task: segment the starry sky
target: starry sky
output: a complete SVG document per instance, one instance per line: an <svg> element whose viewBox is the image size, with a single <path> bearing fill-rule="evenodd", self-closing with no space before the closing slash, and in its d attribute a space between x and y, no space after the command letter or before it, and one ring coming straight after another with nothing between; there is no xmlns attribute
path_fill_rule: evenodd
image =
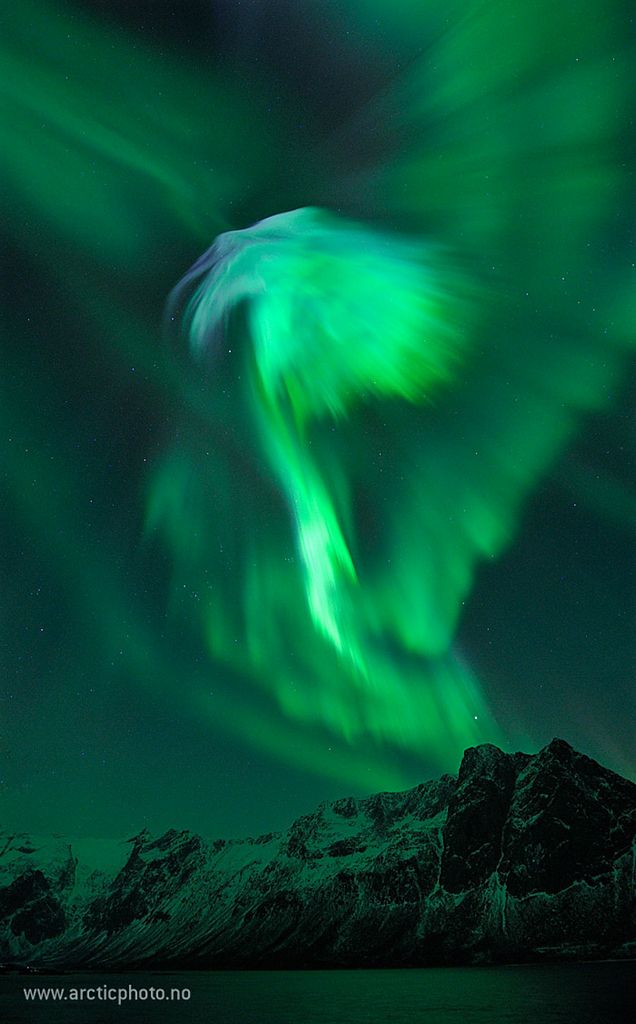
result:
<svg viewBox="0 0 636 1024"><path fill-rule="evenodd" d="M185 826L214 838L280 829L323 799L405 787L458 767L463 748L481 741L532 752L557 735L617 771L634 778L636 634L636 430L633 15L620 0L552 4L347 0L315 5L304 0L56 3L28 0L3 13L3 272L1 437L0 788L4 823L13 830L103 837ZM216 236L303 206L323 211L265 250L244 233L246 262L226 273L245 293L205 356L193 354L182 307L165 316L167 296ZM312 602L317 574L302 538L317 523L352 556L356 577L326 559L335 578L322 621ZM255 340L275 326L282 367L267 404L268 379ZM408 346L425 333L426 376ZM411 377L393 373L400 346L408 353ZM246 294L257 279L269 300L258 305ZM424 274L423 294L410 286L415 267Z"/></svg>

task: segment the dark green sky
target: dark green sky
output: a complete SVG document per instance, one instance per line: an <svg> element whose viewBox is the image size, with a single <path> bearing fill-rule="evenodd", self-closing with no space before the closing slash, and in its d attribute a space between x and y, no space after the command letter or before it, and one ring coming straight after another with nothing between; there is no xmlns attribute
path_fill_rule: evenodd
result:
<svg viewBox="0 0 636 1024"><path fill-rule="evenodd" d="M4 819L10 828L102 836L181 825L212 835L248 834L280 827L324 798L408 785L457 766L464 745L485 740L531 751L557 735L617 770L633 776L636 648L636 372L633 353L635 294L632 21L628 5L593 1L528 12L525 2L481 6L456 0L442 19L435 4L346 3L315 5L282 1L229 11L229 4L24 4L3 15L3 235L0 729ZM406 624L423 621L424 650L377 633L378 691L351 696L351 676L316 639L292 569L288 610L272 632L266 600L252 614L272 642L263 659L246 661L240 630L216 656L204 627L217 601L227 616L247 591L247 551L268 552L264 576L295 547L277 481L263 467L235 364L225 362L218 374L191 361L184 338L162 335L162 314L168 292L216 234L301 205L319 206L376 228L424 239L453 253L474 305L465 360L431 404L405 412L398 404L351 413L332 435L311 435L323 459L354 481L361 559L386 535L392 558L426 577L420 604L403 602L395 614ZM429 600L450 636L441 685L425 609ZM394 693L404 719L382 721ZM239 316L231 329L244 352L247 328ZM168 526L150 530L154 500ZM294 674L293 704L284 703L289 673ZM377 446L392 460L388 484ZM361 282L352 262L352 291Z"/></svg>

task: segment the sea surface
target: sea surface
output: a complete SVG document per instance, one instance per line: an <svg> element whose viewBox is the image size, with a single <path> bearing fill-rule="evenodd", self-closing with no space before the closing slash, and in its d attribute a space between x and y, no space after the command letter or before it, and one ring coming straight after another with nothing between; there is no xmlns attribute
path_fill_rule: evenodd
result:
<svg viewBox="0 0 636 1024"><path fill-rule="evenodd" d="M4 1024L109 1024L165 1024L347 1024L533 1024L625 1024L636 1020L636 961L552 966L544 965L478 968L288 972L206 972L56 975L6 975L0 978L0 1021ZM24 989L56 989L66 998L26 1000ZM122 1002L104 1000L105 988L127 993ZM151 989L164 991L165 999L151 998ZM136 1001L130 990L131 984L139 994Z"/></svg>

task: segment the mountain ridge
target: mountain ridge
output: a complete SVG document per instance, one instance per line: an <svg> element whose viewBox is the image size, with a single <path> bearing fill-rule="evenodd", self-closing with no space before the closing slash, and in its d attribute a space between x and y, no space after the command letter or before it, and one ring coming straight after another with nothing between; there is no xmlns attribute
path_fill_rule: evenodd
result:
<svg viewBox="0 0 636 1024"><path fill-rule="evenodd" d="M206 840L191 832L172 829L155 838L146 829L125 840L67 840L0 834L0 961L22 967L69 969L77 967L126 968L151 964L208 968L401 966L635 955L636 949L635 867L636 785L555 738L536 754L505 753L489 743L466 749L457 776L446 774L401 792L325 801L283 830L254 838Z"/></svg>

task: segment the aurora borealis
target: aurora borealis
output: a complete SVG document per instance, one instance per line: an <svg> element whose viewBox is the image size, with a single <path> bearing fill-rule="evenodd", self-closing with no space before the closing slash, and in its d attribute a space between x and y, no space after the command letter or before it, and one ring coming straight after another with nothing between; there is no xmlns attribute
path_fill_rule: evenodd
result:
<svg viewBox="0 0 636 1024"><path fill-rule="evenodd" d="M138 827L188 826L209 834L243 834L285 824L319 798L403 787L457 766L462 749L479 741L531 749L557 735L632 776L636 600L634 361L634 18L625 2L505 3L261 2L233 7L225 2L54 4L33 0L3 13L3 230L7 260L2 339L3 549L2 780L7 819L16 828L107 836Z"/></svg>

